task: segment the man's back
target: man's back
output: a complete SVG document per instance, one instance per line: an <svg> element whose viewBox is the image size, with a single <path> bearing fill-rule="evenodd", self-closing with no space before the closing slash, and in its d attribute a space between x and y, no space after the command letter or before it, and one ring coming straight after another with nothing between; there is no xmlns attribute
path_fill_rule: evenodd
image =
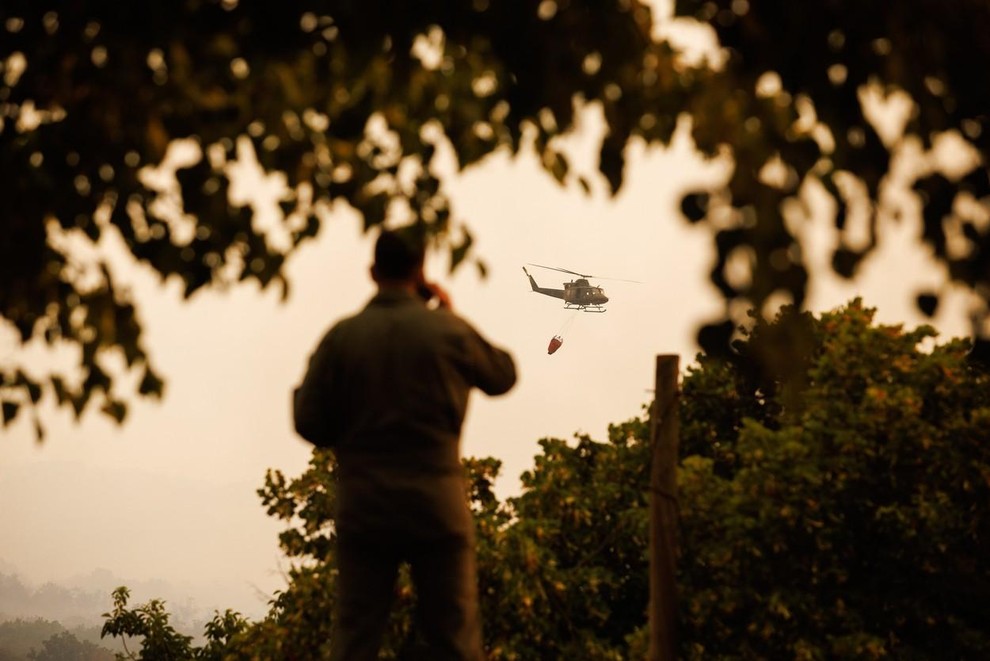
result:
<svg viewBox="0 0 990 661"><path fill-rule="evenodd" d="M338 525L363 529L414 526L416 531L461 529L467 525L458 441L472 386L492 395L504 393L515 383L515 369L510 355L486 342L467 322L447 311L427 309L421 300L404 291L379 292L361 312L336 324L324 338L312 359L308 376L296 396L296 419L298 432L318 445L333 447L340 469Z"/></svg>

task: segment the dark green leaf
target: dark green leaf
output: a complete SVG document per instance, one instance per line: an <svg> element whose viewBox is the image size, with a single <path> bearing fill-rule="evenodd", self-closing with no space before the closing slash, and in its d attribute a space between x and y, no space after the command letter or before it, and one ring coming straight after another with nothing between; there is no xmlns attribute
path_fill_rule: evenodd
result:
<svg viewBox="0 0 990 661"><path fill-rule="evenodd" d="M707 213L708 197L708 193L689 193L684 196L681 201L681 212L689 222L695 223L703 219Z"/></svg>
<svg viewBox="0 0 990 661"><path fill-rule="evenodd" d="M164 387L164 383L150 367L146 366L144 375L139 385L138 391L140 395L156 397L160 399L163 393Z"/></svg>
<svg viewBox="0 0 990 661"><path fill-rule="evenodd" d="M127 406L125 403L118 400L108 400L101 409L102 412L115 420L118 424L122 424L127 414Z"/></svg>
<svg viewBox="0 0 990 661"><path fill-rule="evenodd" d="M919 309L924 314L929 317L934 316L938 306L939 300L938 295L931 293L922 293L917 296L916 303Z"/></svg>
<svg viewBox="0 0 990 661"><path fill-rule="evenodd" d="M0 405L2 407L3 423L5 427L9 424L16 418L20 405L19 403L5 400Z"/></svg>

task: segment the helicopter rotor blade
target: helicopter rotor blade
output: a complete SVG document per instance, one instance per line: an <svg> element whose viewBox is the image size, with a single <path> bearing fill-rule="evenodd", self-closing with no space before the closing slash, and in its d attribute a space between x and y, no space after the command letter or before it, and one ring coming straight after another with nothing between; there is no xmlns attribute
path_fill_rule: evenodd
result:
<svg viewBox="0 0 990 661"><path fill-rule="evenodd" d="M587 276L592 277L598 280L605 280L625 282L631 283L642 284L644 283L641 281L628 279L616 278L597 276Z"/></svg>
<svg viewBox="0 0 990 661"><path fill-rule="evenodd" d="M579 273L574 271L558 267L541 265L533 263L529 263L529 265L537 267L566 273L584 278L593 278L605 280L628 282L632 283L643 284L641 281L618 278L605 277Z"/></svg>
<svg viewBox="0 0 990 661"><path fill-rule="evenodd" d="M533 263L529 263L529 265L550 270L552 270L566 273L580 277L588 278L589 277L596 277L591 275L579 273L574 271L558 267L548 266L541 265Z"/></svg>

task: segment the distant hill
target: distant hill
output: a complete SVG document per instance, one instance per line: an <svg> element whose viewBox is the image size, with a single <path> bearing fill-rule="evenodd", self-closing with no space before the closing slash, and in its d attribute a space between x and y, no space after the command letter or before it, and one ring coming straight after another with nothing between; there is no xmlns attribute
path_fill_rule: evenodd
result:
<svg viewBox="0 0 990 661"><path fill-rule="evenodd" d="M205 623L213 617L213 612L196 606L193 599L174 596L179 590L163 581L129 583L105 570L97 570L88 575L74 579L72 588L49 582L35 587L13 573L0 573L0 661L28 661L28 653L33 649L40 653L45 643L55 635L60 638L50 641L49 648L61 650L49 656L40 657L43 661L69 659L76 661L114 661L113 651L124 653L122 645L116 638L100 639L104 613L112 609L111 591L120 585L128 585L132 590L131 607L155 598L165 599L170 616L170 623L178 630L198 640L202 639Z"/></svg>
<svg viewBox="0 0 990 661"><path fill-rule="evenodd" d="M28 620L43 619L58 622L68 628L102 626L104 613L112 608L111 591L124 584L132 590L131 604L139 604L153 598L165 599L174 625L184 632L194 636L201 633L203 624L213 617L213 611L200 606L191 598L183 594L181 590L163 581L127 581L104 569L71 580L70 586L49 582L39 585L32 585L15 573L0 573L0 622L18 619Z"/></svg>
<svg viewBox="0 0 990 661"><path fill-rule="evenodd" d="M17 619L0 623L0 661L30 661L32 652L46 661L61 661L68 659L83 661L114 661L115 653L124 651L120 642L115 639L100 639L100 627L77 627L70 630L57 622L40 618L31 620Z"/></svg>
<svg viewBox="0 0 990 661"><path fill-rule="evenodd" d="M94 626L102 622L101 614L109 609L111 605L110 593L106 591L63 587L50 583L35 587L25 584L19 576L12 574L0 574L0 621L19 619L36 619L41 618L61 622L66 627L87 626Z"/></svg>

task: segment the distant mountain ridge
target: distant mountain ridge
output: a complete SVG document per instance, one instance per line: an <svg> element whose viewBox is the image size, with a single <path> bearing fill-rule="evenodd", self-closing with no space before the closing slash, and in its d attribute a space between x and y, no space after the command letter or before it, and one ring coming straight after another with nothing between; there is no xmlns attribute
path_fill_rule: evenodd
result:
<svg viewBox="0 0 990 661"><path fill-rule="evenodd" d="M0 661L31 661L34 656L43 651L47 652L41 658L65 661L114 661L115 651L122 653L126 651L121 641L109 638L101 638L101 628L94 626L87 627L83 626L68 629L58 622L38 618L29 620L21 619L0 622ZM55 643L52 648L46 649L51 643Z"/></svg>
<svg viewBox="0 0 990 661"><path fill-rule="evenodd" d="M16 573L0 572L0 621L44 619L58 622L67 628L79 627L102 626L103 614L112 609L111 590L121 585L127 585L132 591L131 604L139 604L154 598L165 600L175 626L193 636L201 633L203 623L212 618L213 610L201 606L177 588L164 581L127 581L104 569L99 569L88 575L68 579L63 583L48 582L38 585L32 585ZM9 563L1 563L0 568L10 569Z"/></svg>

